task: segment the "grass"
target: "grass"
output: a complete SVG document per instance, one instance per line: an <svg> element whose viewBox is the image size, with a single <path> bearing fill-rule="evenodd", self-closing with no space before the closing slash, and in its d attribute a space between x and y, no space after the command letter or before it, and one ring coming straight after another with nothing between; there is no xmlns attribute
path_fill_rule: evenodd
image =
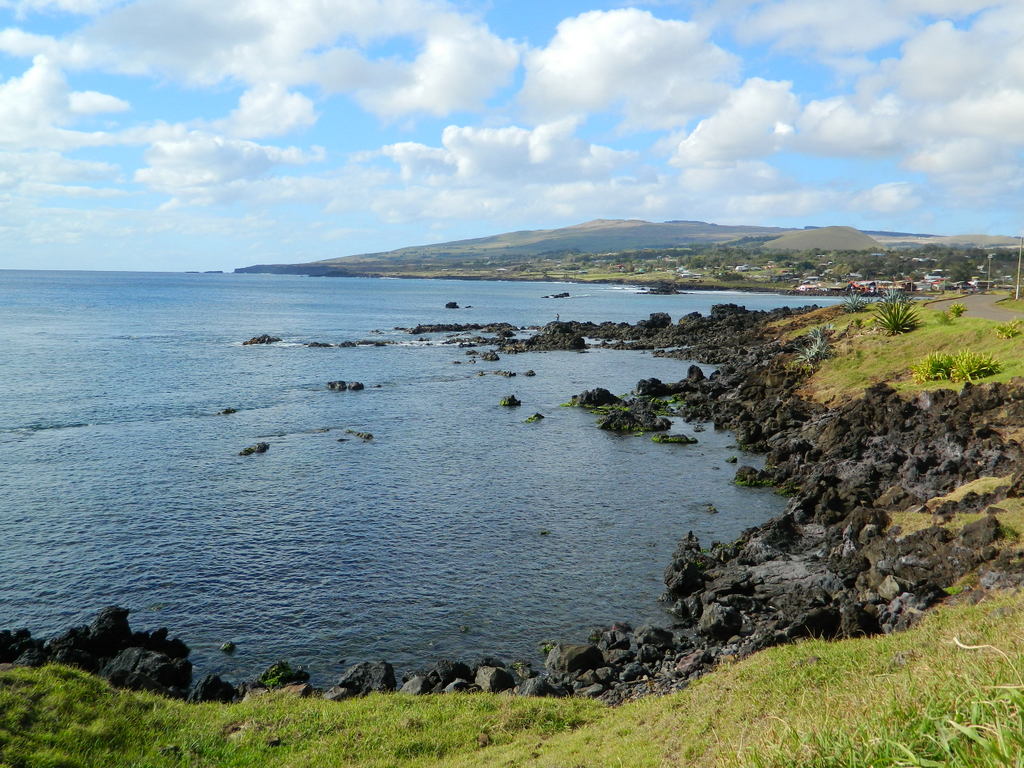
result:
<svg viewBox="0 0 1024 768"><path fill-rule="evenodd" d="M241 704L192 706L148 695L115 691L96 678L61 667L0 672L0 766L29 767L228 766L282 768L330 766L479 768L485 766L564 768L652 768L671 765L704 768L843 766L850 768L928 764L983 768L1004 764L953 723L1020 749L1023 741L1019 705L1003 694L1024 687L1024 595L1005 594L974 605L949 606L931 613L916 629L896 635L836 642L807 641L761 653L743 662L727 664L678 695L647 699L615 710L580 700L528 700L479 694L419 698L381 695L336 703L271 694Z"/></svg>
<svg viewBox="0 0 1024 768"><path fill-rule="evenodd" d="M914 382L909 366L920 360L923 354L930 352L956 353L965 349L983 355L990 355L1003 363L1003 371L983 381L1004 381L1024 375L1024 358L1021 338L1001 339L994 334L997 322L965 316L957 319L950 324L944 324L938 319L941 314L938 310L921 309L922 326L909 333L888 337L866 329L856 331L856 320L866 321L871 316L869 312L847 314L834 319L837 335L853 323L850 334L834 342L835 357L823 362L805 388L805 394L821 402L832 403L846 399L877 383L886 382L898 390L910 392L941 388L959 389L963 384L946 381ZM787 334L797 334L796 329L787 329Z"/></svg>

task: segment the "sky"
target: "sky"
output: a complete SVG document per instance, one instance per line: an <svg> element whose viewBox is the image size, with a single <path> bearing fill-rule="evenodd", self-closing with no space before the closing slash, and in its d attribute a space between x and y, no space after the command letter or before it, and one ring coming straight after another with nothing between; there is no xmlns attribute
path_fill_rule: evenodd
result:
<svg viewBox="0 0 1024 768"><path fill-rule="evenodd" d="M1024 0L216 0L0 0L0 268L169 270L225 269L259 263L294 263L519 230L567 226L600 217L788 226L829 225L942 234L1019 234L1024 228L1021 192L1024 139Z"/></svg>

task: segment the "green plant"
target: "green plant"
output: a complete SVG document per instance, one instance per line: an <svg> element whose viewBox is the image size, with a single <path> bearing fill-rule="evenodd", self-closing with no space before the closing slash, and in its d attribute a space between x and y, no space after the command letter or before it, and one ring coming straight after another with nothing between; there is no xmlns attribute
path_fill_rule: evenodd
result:
<svg viewBox="0 0 1024 768"><path fill-rule="evenodd" d="M936 320L939 325L947 326L952 324L953 319L949 313L945 311L941 311L936 316Z"/></svg>
<svg viewBox="0 0 1024 768"><path fill-rule="evenodd" d="M914 380L920 383L931 381L951 379L953 363L953 356L947 353L935 352L929 354L921 361L910 368Z"/></svg>
<svg viewBox="0 0 1024 768"><path fill-rule="evenodd" d="M908 304L910 300L906 293L896 288L889 288L882 291L881 295L878 301L879 304L887 305L896 304Z"/></svg>
<svg viewBox="0 0 1024 768"><path fill-rule="evenodd" d="M891 336L910 332L921 326L921 319L916 307L908 302L880 302L875 305L874 312L874 324L886 334Z"/></svg>
<svg viewBox="0 0 1024 768"><path fill-rule="evenodd" d="M845 297L842 303L842 308L845 313L855 313L865 310L870 304L867 298L858 293L851 293Z"/></svg>
<svg viewBox="0 0 1024 768"><path fill-rule="evenodd" d="M1018 319L1002 324L996 326L995 331L997 337L1001 339L1009 339L1021 335L1022 331L1021 326L1021 320Z"/></svg>
<svg viewBox="0 0 1024 768"><path fill-rule="evenodd" d="M958 302L953 304L949 307L948 311L951 317L956 318L960 317L967 311L967 307L962 303Z"/></svg>
<svg viewBox="0 0 1024 768"><path fill-rule="evenodd" d="M994 359L991 355L983 355L966 349L953 356L951 380L958 382L969 382L997 374L1002 370L1002 364Z"/></svg>
<svg viewBox="0 0 1024 768"><path fill-rule="evenodd" d="M806 334L807 343L795 353L794 359L799 363L809 367L832 356L831 337L833 326L829 324L824 326L814 328Z"/></svg>
<svg viewBox="0 0 1024 768"><path fill-rule="evenodd" d="M970 382L1000 373L1003 365L990 355L983 355L966 349L954 354L937 352L931 353L918 363L910 367L912 374L916 382L938 381Z"/></svg>

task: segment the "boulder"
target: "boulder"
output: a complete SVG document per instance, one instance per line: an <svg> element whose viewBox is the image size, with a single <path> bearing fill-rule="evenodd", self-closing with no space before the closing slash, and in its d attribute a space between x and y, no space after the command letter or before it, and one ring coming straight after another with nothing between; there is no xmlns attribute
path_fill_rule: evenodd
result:
<svg viewBox="0 0 1024 768"><path fill-rule="evenodd" d="M489 362L496 362L500 360L500 357L495 352L491 351L487 351L480 355L479 359Z"/></svg>
<svg viewBox="0 0 1024 768"><path fill-rule="evenodd" d="M602 418L598 424L599 428L610 431L638 433L656 431L665 431L671 428L672 424L670 419L657 414L649 402L638 400L629 404L628 408L620 410L614 410Z"/></svg>
<svg viewBox="0 0 1024 768"><path fill-rule="evenodd" d="M132 639L131 629L128 625L128 609L113 604L99 611L89 626L89 637L91 641L93 652L98 656L113 656L128 646Z"/></svg>
<svg viewBox="0 0 1024 768"><path fill-rule="evenodd" d="M42 644L38 641L33 639L28 629L0 630L0 663L9 663L13 662L26 651Z"/></svg>
<svg viewBox="0 0 1024 768"><path fill-rule="evenodd" d="M671 648L674 643L674 638L673 633L669 630L649 625L644 625L636 629L634 634L637 645L651 645L658 648L663 649Z"/></svg>
<svg viewBox="0 0 1024 768"><path fill-rule="evenodd" d="M515 689L515 693L520 696L543 697L566 697L566 692L561 687L557 687L548 682L545 678L539 677L535 677L522 681Z"/></svg>
<svg viewBox="0 0 1024 768"><path fill-rule="evenodd" d="M673 391L663 383L660 379L653 378L639 380L634 391L638 396L649 397L660 397L669 394Z"/></svg>
<svg viewBox="0 0 1024 768"><path fill-rule="evenodd" d="M698 624L699 631L703 634L717 639L725 640L736 634L742 628L742 615L734 608L717 603L713 603L705 607Z"/></svg>
<svg viewBox="0 0 1024 768"><path fill-rule="evenodd" d="M515 682L511 674L503 668L492 666L481 666L477 670L474 680L475 684L484 692L491 693L498 693L515 687Z"/></svg>
<svg viewBox="0 0 1024 768"><path fill-rule="evenodd" d="M574 405L587 408L601 407L619 404L623 402L620 398L603 388L595 388L591 390L586 390L572 398L570 402Z"/></svg>
<svg viewBox="0 0 1024 768"><path fill-rule="evenodd" d="M649 314L649 319L640 321L636 324L643 329L654 330L663 329L669 327L672 322L669 314L662 312L657 312Z"/></svg>
<svg viewBox="0 0 1024 768"><path fill-rule="evenodd" d="M136 647L132 647L121 652L102 667L99 674L109 680L113 686L158 693L175 698L185 698L191 678L191 663L183 659L172 659L166 655Z"/></svg>
<svg viewBox="0 0 1024 768"><path fill-rule="evenodd" d="M450 301L445 304L445 308L448 309L457 309L459 308L459 304L454 301Z"/></svg>
<svg viewBox="0 0 1024 768"><path fill-rule="evenodd" d="M327 383L328 389L336 391L346 391L348 388L348 382L341 380L331 381Z"/></svg>
<svg viewBox="0 0 1024 768"><path fill-rule="evenodd" d="M560 674L570 674L605 666L604 657L599 649L594 645L572 644L557 644L551 649L544 664L549 671Z"/></svg>
<svg viewBox="0 0 1024 768"><path fill-rule="evenodd" d="M375 692L390 692L396 689L396 681L393 667L389 663L382 661L374 663L366 662L354 665L347 669L338 681L337 686L351 691L355 694L363 695Z"/></svg>
<svg viewBox="0 0 1024 768"><path fill-rule="evenodd" d="M424 695L430 693L435 684L429 680L427 676L423 675L416 675L404 682L399 691L401 693L412 695Z"/></svg>
<svg viewBox="0 0 1024 768"><path fill-rule="evenodd" d="M442 693L447 693L468 692L474 688L469 681L459 678L446 685L442 691Z"/></svg>
<svg viewBox="0 0 1024 768"><path fill-rule="evenodd" d="M238 693L233 685L223 680L219 676L211 674L204 677L190 692L188 698L189 702L217 702L228 703L235 700Z"/></svg>
<svg viewBox="0 0 1024 768"><path fill-rule="evenodd" d="M257 336L243 342L243 345L259 345L276 343L281 341L282 339L278 337L274 337L266 334Z"/></svg>
<svg viewBox="0 0 1024 768"><path fill-rule="evenodd" d="M507 407L518 407L522 405L522 403L514 394L510 394L504 398L500 401L499 405Z"/></svg>

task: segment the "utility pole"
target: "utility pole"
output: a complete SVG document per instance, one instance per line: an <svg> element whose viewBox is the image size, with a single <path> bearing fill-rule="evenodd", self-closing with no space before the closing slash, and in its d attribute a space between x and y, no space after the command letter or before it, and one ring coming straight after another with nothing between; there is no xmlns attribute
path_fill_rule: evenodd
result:
<svg viewBox="0 0 1024 768"><path fill-rule="evenodd" d="M991 272L992 268L993 254L988 254L988 288L986 292L991 291L993 286L992 285Z"/></svg>
<svg viewBox="0 0 1024 768"><path fill-rule="evenodd" d="M1022 256L1024 256L1024 234L1022 234L1020 240L1020 246L1018 256L1018 260L1016 277L1015 300L1020 300L1021 284L1021 264Z"/></svg>

